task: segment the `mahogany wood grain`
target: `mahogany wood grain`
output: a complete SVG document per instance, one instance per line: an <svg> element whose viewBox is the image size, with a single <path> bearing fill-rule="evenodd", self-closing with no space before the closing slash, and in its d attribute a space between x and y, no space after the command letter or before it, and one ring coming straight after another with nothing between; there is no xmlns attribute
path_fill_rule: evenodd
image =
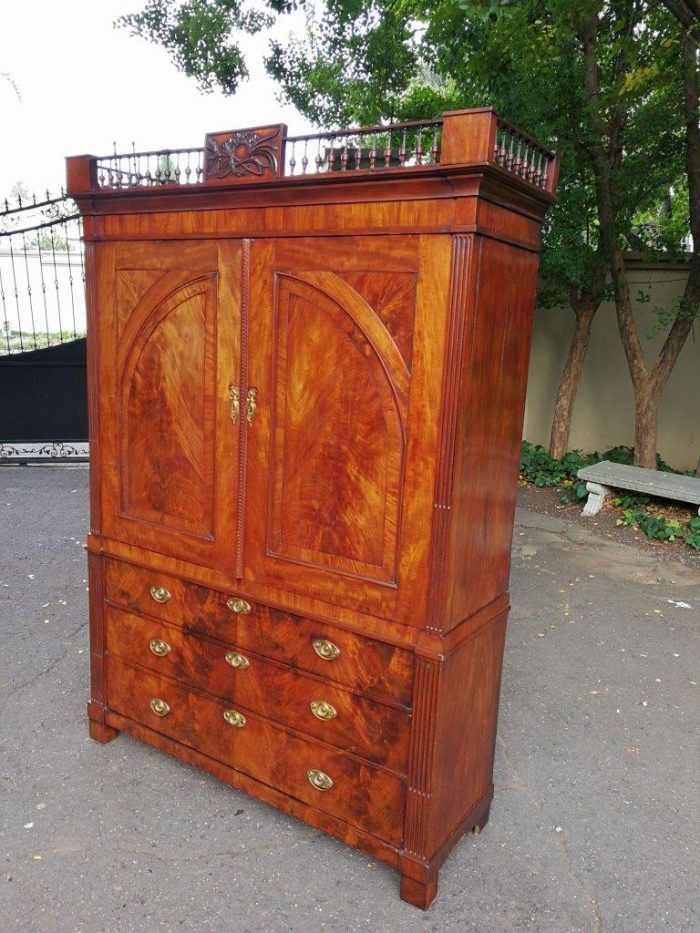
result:
<svg viewBox="0 0 700 933"><path fill-rule="evenodd" d="M239 335L231 316L218 316L218 308L238 304L241 272L240 244L185 244L156 244L148 249L126 243L101 249L98 280L104 282L109 305L96 321L101 351L96 364L98 378L103 532L168 554L187 557L196 562L229 570L236 558L227 534L234 521L237 482L237 436L230 418L229 386L237 381Z"/></svg>
<svg viewBox="0 0 700 933"><path fill-rule="evenodd" d="M243 646L225 643L194 635L165 623L107 607L105 623L106 650L109 654L132 664L136 664L218 697L229 700L317 739L378 763L403 776L406 772L410 718L408 713L339 687L337 683L319 678L253 653ZM325 721L315 716L310 705L317 700L332 705L333 718ZM152 650L151 642L165 642L167 653L161 656ZM238 655L238 663L246 666L235 668L227 659L227 655Z"/></svg>
<svg viewBox="0 0 700 933"><path fill-rule="evenodd" d="M537 273L537 259L533 254L489 239L480 239L465 269L468 285L456 303L456 311L466 316L465 339L455 371L456 391L454 463L451 467L451 504L447 543L445 628L449 630L507 590L530 341Z"/></svg>
<svg viewBox="0 0 700 933"><path fill-rule="evenodd" d="M230 705L201 693L188 690L174 681L108 658L107 679L112 709L230 766L249 774L253 778L347 821L392 844L400 844L402 831L401 818L405 786L400 779L357 758L287 731L241 706L237 711L245 716L245 723L241 728L228 724L223 714L231 709ZM320 790L313 786L307 773L310 769L324 772L333 782L329 790ZM153 699L165 700L170 710L165 716L158 716L150 707Z"/></svg>
<svg viewBox="0 0 700 933"><path fill-rule="evenodd" d="M259 311L251 320L250 381L258 390L258 410L248 438L250 459L258 466L249 472L245 583L262 583L284 592L299 591L407 624L419 624L426 593L422 584L429 558L422 504L431 487L434 467L435 401L439 394L439 370L434 364L442 351L443 317L435 312L435 298L447 292L448 278L443 256L449 248L449 237L425 243L419 238L384 238L352 243L345 238L324 242L304 240L266 241L254 244L251 305ZM381 316L365 299L380 301L397 270L397 290L401 295L408 274L417 278L415 307L406 306L404 327L414 334L410 368ZM350 286L362 274L363 295Z"/></svg>
<svg viewBox="0 0 700 933"><path fill-rule="evenodd" d="M116 712L107 712L107 723L116 732L123 731L187 763L192 764L232 786L330 835L337 837L347 844L363 851L395 868L399 865L399 850L397 846L388 843L355 826L312 805L282 792L198 751L172 739Z"/></svg>
<svg viewBox="0 0 700 933"><path fill-rule="evenodd" d="M489 813L519 447L542 221L556 186L557 161L484 108L444 115L441 164L287 177L111 190L99 187L94 158L81 156L68 162L69 189L83 213L86 250L91 477L90 574L91 660L90 734L103 743L123 729L400 868L402 897L425 909L435 896L441 862L465 832L482 829ZM550 161L545 190L496 161L497 131ZM314 699L333 705L337 717L321 722L310 712ZM335 783L327 792L311 785L307 770L325 771ZM169 714L159 718L150 707L155 696L169 703ZM249 666L236 669L225 660L232 651L245 655ZM223 719L228 708L245 715L241 729ZM250 603L250 613L233 612L231 598ZM148 645L155 638L169 644L161 658Z"/></svg>
<svg viewBox="0 0 700 933"><path fill-rule="evenodd" d="M426 841L428 854L432 857L475 805L489 793L492 780L503 651L506 629L507 612L502 614L483 626L449 655L443 664L436 706L433 771L431 786L430 816ZM455 744L454 735L460 735L460 742Z"/></svg>
<svg viewBox="0 0 700 933"><path fill-rule="evenodd" d="M331 680L346 684L356 690L405 707L410 707L413 687L413 656L409 651L310 619L294 616L267 606L252 605L250 614L236 614L227 605L227 600L237 592L223 593L187 583L169 575L157 574L112 561L107 561L105 591L106 599L115 605L138 613L144 613L241 647ZM317 640L329 640L339 651L338 656L328 660L319 656L312 645ZM150 592L152 586L165 587L172 595L165 604L155 601Z"/></svg>
<svg viewBox="0 0 700 933"><path fill-rule="evenodd" d="M468 110L453 111L444 115L443 134L443 142L441 152L441 164L470 163L487 163L492 161L496 139L497 115L492 108L475 108Z"/></svg>
<svg viewBox="0 0 700 933"><path fill-rule="evenodd" d="M227 184L246 184L266 182L283 175L284 166L283 143L287 128L283 123L270 126L240 129L206 134L204 147L205 159L203 184L220 184L223 178Z"/></svg>

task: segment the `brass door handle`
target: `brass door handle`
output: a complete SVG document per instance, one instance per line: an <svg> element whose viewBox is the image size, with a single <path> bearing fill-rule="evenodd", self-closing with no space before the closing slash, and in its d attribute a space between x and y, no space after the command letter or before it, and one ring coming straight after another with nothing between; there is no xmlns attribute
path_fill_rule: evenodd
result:
<svg viewBox="0 0 700 933"><path fill-rule="evenodd" d="M247 395L246 416L249 425L252 425L257 408L257 403L256 399L257 395L257 390L254 388L249 388Z"/></svg>
<svg viewBox="0 0 700 933"><path fill-rule="evenodd" d="M232 385L229 387L230 409L230 416L234 426L237 422L240 414L240 387Z"/></svg>

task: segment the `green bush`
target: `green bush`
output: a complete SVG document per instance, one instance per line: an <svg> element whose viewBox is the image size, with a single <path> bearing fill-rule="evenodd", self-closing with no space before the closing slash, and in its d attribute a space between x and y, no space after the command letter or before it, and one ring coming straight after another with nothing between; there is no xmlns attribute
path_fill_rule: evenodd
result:
<svg viewBox="0 0 700 933"><path fill-rule="evenodd" d="M567 453L561 460L553 459L541 445L533 445L523 440L521 447L520 472L524 478L538 487L557 486L566 481L572 484L579 498L585 495L585 483L578 482L576 476L578 470L601 459L596 454L584 455L575 450ZM583 493L578 493L575 489L580 485L583 489Z"/></svg>
<svg viewBox="0 0 700 933"><path fill-rule="evenodd" d="M585 482L579 481L576 474L581 468L603 460L609 460L619 463L632 464L633 449L625 446L618 446L601 453L584 454L577 450L569 452L560 460L553 459L542 446L523 441L521 447L520 472L524 479L539 487L558 487L578 499L584 498L587 493ZM630 494L613 499L612 504L622 509L622 517L617 520L617 524L638 527L647 537L662 541L671 540L681 540L700 553L700 517L694 517L684 526L675 519L669 519L649 509L650 498L644 495ZM669 472L678 472L669 467L657 454L657 462L659 469Z"/></svg>

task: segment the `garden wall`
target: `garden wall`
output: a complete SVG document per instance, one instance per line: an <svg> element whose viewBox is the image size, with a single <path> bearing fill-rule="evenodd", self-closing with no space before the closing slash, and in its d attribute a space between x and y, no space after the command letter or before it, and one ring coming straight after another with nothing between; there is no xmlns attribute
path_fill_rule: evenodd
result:
<svg viewBox="0 0 700 933"><path fill-rule="evenodd" d="M631 381L618 331L614 304L604 303L594 319L588 353L575 406L569 448L587 451L602 450L621 444L634 445L634 405ZM694 469L700 456L700 321L687 340L665 390L660 408L658 449L664 459L676 469ZM523 437L532 442L548 446L555 395L573 329L574 315L569 309L537 309L535 319ZM650 302L635 304L643 344L648 360L653 360L663 341L663 334L652 335L655 318L652 309L657 306L671 307L682 293L687 277L687 265L667 263L648 264L630 259L629 268L632 296L642 290L650 295Z"/></svg>

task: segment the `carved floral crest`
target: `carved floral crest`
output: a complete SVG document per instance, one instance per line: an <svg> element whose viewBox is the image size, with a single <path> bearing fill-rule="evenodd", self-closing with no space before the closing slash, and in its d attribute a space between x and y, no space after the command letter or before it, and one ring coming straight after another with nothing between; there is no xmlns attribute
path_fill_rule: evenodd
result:
<svg viewBox="0 0 700 933"><path fill-rule="evenodd" d="M237 131L229 135L225 134L209 135L206 140L207 178L224 178L232 174L236 179L251 176L278 175L280 166L280 147L282 126L269 128Z"/></svg>

